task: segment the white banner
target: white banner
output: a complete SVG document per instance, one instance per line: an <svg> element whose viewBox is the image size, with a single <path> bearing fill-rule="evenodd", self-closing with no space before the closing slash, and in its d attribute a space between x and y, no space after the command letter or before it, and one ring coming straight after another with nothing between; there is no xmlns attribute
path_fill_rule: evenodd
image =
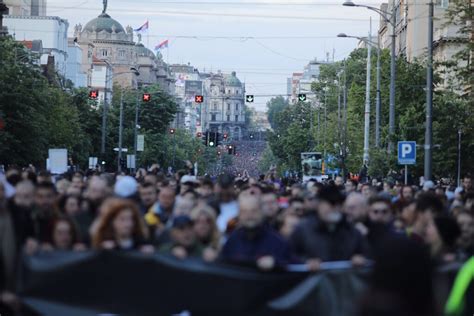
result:
<svg viewBox="0 0 474 316"><path fill-rule="evenodd" d="M48 170L53 174L61 174L67 172L68 168L68 158L67 149L49 149L49 159Z"/></svg>

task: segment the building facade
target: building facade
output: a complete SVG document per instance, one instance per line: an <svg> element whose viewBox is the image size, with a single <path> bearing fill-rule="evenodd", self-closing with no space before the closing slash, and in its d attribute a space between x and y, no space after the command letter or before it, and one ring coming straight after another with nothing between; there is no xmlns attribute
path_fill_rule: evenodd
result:
<svg viewBox="0 0 474 316"><path fill-rule="evenodd" d="M46 12L47 0L5 0L3 1L9 9L9 14L16 16L46 16Z"/></svg>
<svg viewBox="0 0 474 316"><path fill-rule="evenodd" d="M209 74L204 81L204 91L205 101L202 105L201 114L201 124L203 131L215 131L228 134L231 139L241 140L245 133L246 119L245 96L245 85L237 78L236 71L229 74L224 74L220 71L215 74Z"/></svg>
<svg viewBox="0 0 474 316"><path fill-rule="evenodd" d="M4 25L8 27L9 33L13 35L15 39L20 41L29 40L41 40L43 45L43 51L40 59L41 65L46 65L49 58L53 57L55 69L60 75L66 77L66 72L68 53L68 41L67 34L69 25L68 21L57 17L42 16L8 15L4 17Z"/></svg>
<svg viewBox="0 0 474 316"><path fill-rule="evenodd" d="M73 39L69 39L68 43L66 71L66 78L72 82L75 87L88 87L87 74L82 69L81 63L82 63L83 50Z"/></svg>

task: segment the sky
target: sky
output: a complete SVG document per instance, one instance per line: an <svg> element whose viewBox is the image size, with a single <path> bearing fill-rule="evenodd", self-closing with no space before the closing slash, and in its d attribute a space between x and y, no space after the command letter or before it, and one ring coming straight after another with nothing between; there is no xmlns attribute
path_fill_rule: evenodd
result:
<svg viewBox="0 0 474 316"><path fill-rule="evenodd" d="M163 51L164 60L170 63L189 63L201 71L227 72L236 71L237 75L246 85L246 93L256 95L255 103L248 104L260 111L266 110L266 102L273 96L287 93L286 79L294 72L302 72L305 65L312 59L326 60L328 53L330 59L340 60L346 57L357 45L357 40L337 38L338 32L356 36L366 36L369 31L369 20L372 16L373 34L376 34L379 22L379 15L365 8L342 7L343 0L166 0L109 0L107 13L125 27L129 25L136 29L149 20L149 32L143 34L143 44L151 49L159 42L169 39L169 48ZM79 23L83 25L100 14L102 10L102 0L47 0L47 15L63 17L69 21L69 32L71 36L75 25ZM357 3L379 7L382 1L376 0L361 0Z"/></svg>

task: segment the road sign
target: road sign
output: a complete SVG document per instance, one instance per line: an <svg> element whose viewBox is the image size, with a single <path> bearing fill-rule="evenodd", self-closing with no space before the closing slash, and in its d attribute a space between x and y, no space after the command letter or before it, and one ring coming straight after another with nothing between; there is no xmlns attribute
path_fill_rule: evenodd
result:
<svg viewBox="0 0 474 316"><path fill-rule="evenodd" d="M416 163L416 142L414 141L399 141L398 144L398 164L405 165L412 165Z"/></svg>
<svg viewBox="0 0 474 316"><path fill-rule="evenodd" d="M89 98L94 100L98 98L99 94L99 91L97 90L91 90L89 93Z"/></svg>
<svg viewBox="0 0 474 316"><path fill-rule="evenodd" d="M205 98L201 95L196 95L195 98L195 102L198 103L203 103L204 99Z"/></svg>
<svg viewBox="0 0 474 316"><path fill-rule="evenodd" d="M96 157L89 157L89 169L95 169L98 163L98 158Z"/></svg>
<svg viewBox="0 0 474 316"><path fill-rule="evenodd" d="M127 155L127 168L130 169L135 169L136 165L135 155Z"/></svg>
<svg viewBox="0 0 474 316"><path fill-rule="evenodd" d="M137 135L137 151L144 151L144 135Z"/></svg>
<svg viewBox="0 0 474 316"><path fill-rule="evenodd" d="M306 101L307 99L306 94L299 94L298 96L298 100L302 102Z"/></svg>
<svg viewBox="0 0 474 316"><path fill-rule="evenodd" d="M254 101L254 95L247 95L246 98L246 102L251 103L255 102Z"/></svg>
<svg viewBox="0 0 474 316"><path fill-rule="evenodd" d="M143 96L143 102L147 102L151 101L151 94L147 93L144 93Z"/></svg>

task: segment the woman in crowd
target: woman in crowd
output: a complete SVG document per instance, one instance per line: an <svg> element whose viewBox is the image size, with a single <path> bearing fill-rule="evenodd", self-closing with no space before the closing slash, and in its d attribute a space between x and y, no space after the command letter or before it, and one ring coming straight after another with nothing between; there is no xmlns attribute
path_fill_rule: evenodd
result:
<svg viewBox="0 0 474 316"><path fill-rule="evenodd" d="M194 224L193 227L195 233L198 240L203 246L212 248L216 250L220 249L220 243L221 239L220 237L220 233L216 224L216 216L215 212L213 208L204 204L200 204L195 208L191 211L191 218Z"/></svg>
<svg viewBox="0 0 474 316"><path fill-rule="evenodd" d="M145 226L141 218L137 205L130 200L115 199L106 202L97 223L92 235L92 246L96 249L135 250L141 250L145 252L153 251L153 249L147 242L147 234Z"/></svg>
<svg viewBox="0 0 474 316"><path fill-rule="evenodd" d="M85 246L79 242L80 238L79 239L78 231L74 222L70 218L65 216L61 216L55 220L52 226L52 234L50 242L42 246L42 250L50 251L53 250L69 251L74 249L75 250L85 250Z"/></svg>
<svg viewBox="0 0 474 316"><path fill-rule="evenodd" d="M61 198L59 202L60 212L69 216L74 216L81 212L81 206L82 202L80 197L73 195L66 195Z"/></svg>

